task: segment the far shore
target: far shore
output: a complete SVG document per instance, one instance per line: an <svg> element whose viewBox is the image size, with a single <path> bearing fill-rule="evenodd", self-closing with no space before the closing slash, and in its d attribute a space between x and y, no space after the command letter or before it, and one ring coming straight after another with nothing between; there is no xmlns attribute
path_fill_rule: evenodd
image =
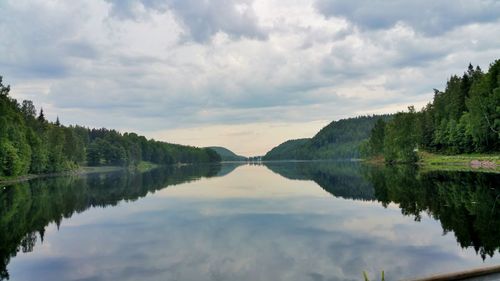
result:
<svg viewBox="0 0 500 281"><path fill-rule="evenodd" d="M462 171L493 172L500 173L500 154L471 154L449 155L442 155L425 152L419 152L419 162L414 163L426 171L439 170ZM96 173L106 173L124 170L134 170L144 172L158 167L159 165L148 162L142 162L136 167L130 166L82 166L74 170L70 170L57 173L37 174L31 174L8 178L0 178L0 185L8 185L26 181L37 178L45 178L50 177L74 175L78 176ZM352 159L354 160L376 165L386 165L382 156L378 156L367 159ZM268 161L261 162L299 162L322 161L333 161L324 159L325 160L290 160ZM236 163L229 161L227 163Z"/></svg>

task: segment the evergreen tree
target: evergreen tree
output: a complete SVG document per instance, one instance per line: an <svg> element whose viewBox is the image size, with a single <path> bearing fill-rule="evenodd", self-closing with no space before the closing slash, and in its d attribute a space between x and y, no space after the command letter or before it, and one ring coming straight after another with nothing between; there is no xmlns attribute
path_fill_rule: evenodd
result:
<svg viewBox="0 0 500 281"><path fill-rule="evenodd" d="M385 130L386 123L385 122L381 117L380 119L378 119L373 128L371 132L371 135L369 141L369 145L371 149L371 154L374 155L379 155L383 153L384 146Z"/></svg>
<svg viewBox="0 0 500 281"><path fill-rule="evenodd" d="M44 123L46 120L44 115L43 108L41 108L39 115L37 118L37 119L39 122Z"/></svg>

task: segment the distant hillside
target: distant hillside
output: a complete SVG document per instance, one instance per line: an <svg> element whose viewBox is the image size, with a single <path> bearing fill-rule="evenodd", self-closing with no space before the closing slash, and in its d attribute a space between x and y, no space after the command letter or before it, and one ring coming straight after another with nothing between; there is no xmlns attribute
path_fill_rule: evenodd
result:
<svg viewBox="0 0 500 281"><path fill-rule="evenodd" d="M309 138L289 140L275 147L266 154L263 158L265 160L280 160L301 159L306 159L304 153L306 148L312 139Z"/></svg>
<svg viewBox="0 0 500 281"><path fill-rule="evenodd" d="M223 162L224 161L246 161L247 159L246 157L235 154L235 153L228 149L227 148L214 146L215 147L207 147L213 150L219 154Z"/></svg>
<svg viewBox="0 0 500 281"><path fill-rule="evenodd" d="M359 150L361 143L369 138L372 129L376 121L381 118L385 119L389 119L390 115L375 115L373 116L365 116L334 121L320 130L313 138L292 140L287 141L274 148L263 157L264 160L301 160L324 159L347 159L359 157Z"/></svg>

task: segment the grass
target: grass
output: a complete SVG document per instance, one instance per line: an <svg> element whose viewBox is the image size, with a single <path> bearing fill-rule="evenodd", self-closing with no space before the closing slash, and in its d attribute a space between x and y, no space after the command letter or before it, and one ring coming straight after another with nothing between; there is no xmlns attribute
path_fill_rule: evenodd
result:
<svg viewBox="0 0 500 281"><path fill-rule="evenodd" d="M426 152L419 152L419 163L424 169L428 169L435 170L433 169L448 170L473 170L496 171L500 171L500 154L471 154L449 155L444 155L434 154ZM495 167L483 167L475 168L471 166L471 161L475 161L495 163Z"/></svg>
<svg viewBox="0 0 500 281"><path fill-rule="evenodd" d="M160 165L145 161L141 161L137 167L136 168L137 171L143 172L151 170L156 168Z"/></svg>
<svg viewBox="0 0 500 281"><path fill-rule="evenodd" d="M370 281L366 272L364 270L363 272L363 276L365 281ZM381 281L385 281L385 273L383 270L381 273Z"/></svg>
<svg viewBox="0 0 500 281"><path fill-rule="evenodd" d="M86 174L91 173L99 173L104 172L102 173L111 172L122 170L124 169L124 167L118 166L82 166L75 172L78 173Z"/></svg>

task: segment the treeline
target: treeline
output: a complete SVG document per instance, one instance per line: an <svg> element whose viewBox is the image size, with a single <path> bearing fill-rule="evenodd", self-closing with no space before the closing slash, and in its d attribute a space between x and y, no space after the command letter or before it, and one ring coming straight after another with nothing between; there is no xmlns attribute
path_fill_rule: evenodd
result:
<svg viewBox="0 0 500 281"><path fill-rule="evenodd" d="M374 115L372 116L362 116L334 121L320 130L313 138L300 139L287 141L274 148L263 157L264 160L302 160L325 159L347 159L360 157L360 152L359 148L363 141L367 140L370 136L371 131L378 119L388 120L390 115Z"/></svg>
<svg viewBox="0 0 500 281"><path fill-rule="evenodd" d="M434 100L418 112L411 105L408 112L400 112L396 114L387 122L381 119L375 124L368 142L364 144L364 151L368 156L383 155L387 162L414 162L418 160L417 151L422 149L431 152L446 154L473 153L492 153L500 151L500 59L491 64L487 73L483 72L478 65L475 69L471 64L461 77L454 75L449 79L444 91L434 90Z"/></svg>
<svg viewBox="0 0 500 281"><path fill-rule="evenodd" d="M29 174L51 173L74 169L80 165L98 166L105 165L134 166L143 161L147 161L158 164L209 162L220 162L220 156L213 150L173 144L147 139L134 133L128 133L122 134L114 130L104 129L91 129L79 126L71 126L67 127L60 124L59 119L54 122L50 122L45 118L43 110L38 113L31 101L24 100L21 104L9 96L10 87L2 85L2 78L0 75L0 177L8 177Z"/></svg>

